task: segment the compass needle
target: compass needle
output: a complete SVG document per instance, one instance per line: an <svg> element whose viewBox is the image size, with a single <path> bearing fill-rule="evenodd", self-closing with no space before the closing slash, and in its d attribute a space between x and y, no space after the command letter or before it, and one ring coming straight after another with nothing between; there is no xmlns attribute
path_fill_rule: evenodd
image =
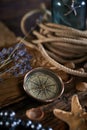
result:
<svg viewBox="0 0 87 130"><path fill-rule="evenodd" d="M50 90L49 92L47 88L47 92L49 96L53 94L54 93L50 93Z"/></svg>
<svg viewBox="0 0 87 130"><path fill-rule="evenodd" d="M55 93L57 92L54 92L49 89L46 90L49 91L51 93L57 94Z"/></svg>
<svg viewBox="0 0 87 130"><path fill-rule="evenodd" d="M49 77L47 77L45 82L44 83L45 86L47 82Z"/></svg>
<svg viewBox="0 0 87 130"><path fill-rule="evenodd" d="M42 90L39 90L37 94L37 96L39 96Z"/></svg>
<svg viewBox="0 0 87 130"><path fill-rule="evenodd" d="M39 81L39 85L42 86L42 83L39 76L38 77Z"/></svg>
<svg viewBox="0 0 87 130"><path fill-rule="evenodd" d="M44 94L46 97L47 99L48 97L46 93L46 90L44 88Z"/></svg>
<svg viewBox="0 0 87 130"><path fill-rule="evenodd" d="M39 84L35 82L30 80L30 83L31 81L34 85L38 86Z"/></svg>

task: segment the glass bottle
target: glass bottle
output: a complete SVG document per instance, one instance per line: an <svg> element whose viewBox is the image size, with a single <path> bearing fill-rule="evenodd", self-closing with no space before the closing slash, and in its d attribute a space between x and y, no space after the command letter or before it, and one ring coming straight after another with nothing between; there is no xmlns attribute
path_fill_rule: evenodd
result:
<svg viewBox="0 0 87 130"><path fill-rule="evenodd" d="M69 26L77 29L84 30L86 29L86 0L52 0L51 3L52 1L51 5L52 3L52 21L55 23L57 23Z"/></svg>

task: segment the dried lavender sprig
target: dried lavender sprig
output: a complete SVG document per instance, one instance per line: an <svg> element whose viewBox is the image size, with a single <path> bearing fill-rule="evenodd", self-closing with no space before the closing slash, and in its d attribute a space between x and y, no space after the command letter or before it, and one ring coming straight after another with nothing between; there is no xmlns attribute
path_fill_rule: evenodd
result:
<svg viewBox="0 0 87 130"><path fill-rule="evenodd" d="M12 56L14 53L19 47L19 45L22 43L19 43L13 50L10 55L9 55L7 59L4 60L2 65L0 66L0 70L1 69L9 63L11 63L7 61L10 61Z"/></svg>
<svg viewBox="0 0 87 130"><path fill-rule="evenodd" d="M13 62L14 63L12 67L11 67L7 70L3 71L5 72L0 73L0 77L1 77L6 73L11 73L15 76L18 77L18 75L20 75L24 74L30 70L32 69L30 65L30 59L32 58L31 55L28 54L25 47L24 49L23 47L24 43L23 46L21 43L21 46L18 44L15 46L20 48L19 49L15 51L11 57L11 59L5 63L5 65L11 62L12 60ZM3 63L1 67L4 65Z"/></svg>

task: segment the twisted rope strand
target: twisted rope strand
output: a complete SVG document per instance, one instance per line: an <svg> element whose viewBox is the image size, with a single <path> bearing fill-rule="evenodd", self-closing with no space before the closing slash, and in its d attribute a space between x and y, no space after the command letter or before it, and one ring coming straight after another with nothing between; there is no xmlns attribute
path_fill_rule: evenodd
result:
<svg viewBox="0 0 87 130"><path fill-rule="evenodd" d="M49 56L46 52L42 44L38 44L39 49L42 54L46 60L50 61L48 62L55 66L59 69L65 71L67 73L74 75L83 77L87 77L87 73L78 71L77 70L73 70L64 66L65 65L61 65L61 64L57 62L53 59L50 57Z"/></svg>
<svg viewBox="0 0 87 130"><path fill-rule="evenodd" d="M50 31L52 31L51 29L55 28L55 29L58 29L59 30L59 29L64 31L64 30L68 32L73 33L73 34L78 36L78 35L87 38L87 31L81 31L70 27L67 27L68 26L60 25L61 24L45 23L43 26L42 25L40 25L42 27L46 29L45 27L46 27L46 24L48 28L47 29L49 29ZM50 29L50 28L52 28ZM54 31L55 32L55 30Z"/></svg>
<svg viewBox="0 0 87 130"><path fill-rule="evenodd" d="M81 45L85 46L84 49L86 48L87 50L87 41L84 41L73 39L68 38L70 39L67 38L61 38L57 37L51 38L46 38L45 36L45 39L37 39L36 41L36 39L32 42L37 43L39 43L37 42L42 43L55 42L64 42L68 44L71 43L69 44L74 44L78 46L78 45L83 46ZM39 35L38 37L40 38Z"/></svg>

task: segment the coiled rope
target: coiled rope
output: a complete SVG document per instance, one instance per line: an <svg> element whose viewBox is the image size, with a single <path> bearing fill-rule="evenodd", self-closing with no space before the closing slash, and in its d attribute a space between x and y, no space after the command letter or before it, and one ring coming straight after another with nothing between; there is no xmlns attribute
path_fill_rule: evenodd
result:
<svg viewBox="0 0 87 130"><path fill-rule="evenodd" d="M32 32L32 33L35 37L32 38L34 39L29 39L29 43L28 42L24 43L28 46L32 46L30 44L32 44L34 48L37 47L37 48L43 56L49 62L57 68L66 72L67 73L77 76L83 77L87 77L87 73L86 72L82 72L68 68L65 65L64 67L64 63L71 62L75 63L76 64L80 64L87 61L87 31L82 31L69 27L62 25L46 22L45 23L41 22L42 23L38 23L38 30L34 29ZM40 10L37 11L36 9L36 12L30 12L27 16L26 18L25 16L21 22L21 27L25 35L27 36L28 32L25 29L25 22L27 18L29 19L30 16L34 14L32 13L36 13Z"/></svg>

